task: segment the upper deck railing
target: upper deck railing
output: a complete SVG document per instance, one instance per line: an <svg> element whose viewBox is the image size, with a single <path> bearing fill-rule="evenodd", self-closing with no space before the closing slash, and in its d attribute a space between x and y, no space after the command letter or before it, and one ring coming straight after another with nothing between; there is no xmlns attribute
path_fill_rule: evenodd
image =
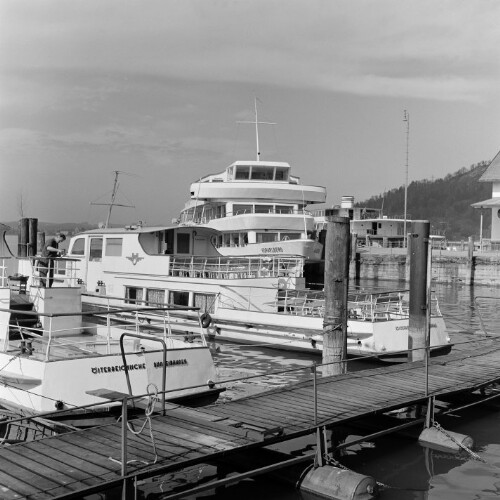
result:
<svg viewBox="0 0 500 500"><path fill-rule="evenodd" d="M251 208L233 211L222 214L212 210L206 211L195 211L197 212L190 211L182 212L180 216L180 224L206 224L213 220L227 218L244 215L253 215L257 214L285 216L295 215L302 216L310 216L312 215L310 211L301 209L293 209L293 207L261 209L257 206Z"/></svg>
<svg viewBox="0 0 500 500"><path fill-rule="evenodd" d="M219 257L186 257L172 256L170 260L170 275L194 278L202 278L223 280L232 279L279 277L303 277L304 257L243 257L239 258Z"/></svg>

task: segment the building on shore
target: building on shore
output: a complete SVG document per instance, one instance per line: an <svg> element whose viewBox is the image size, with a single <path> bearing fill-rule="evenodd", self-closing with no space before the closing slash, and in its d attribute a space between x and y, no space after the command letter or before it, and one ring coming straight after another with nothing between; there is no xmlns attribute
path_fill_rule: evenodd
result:
<svg viewBox="0 0 500 500"><path fill-rule="evenodd" d="M482 247L483 233L483 215L485 210L491 210L491 243L500 243L500 151L499 151L479 180L481 182L492 182L492 198L472 204L472 207L481 210L480 239Z"/></svg>

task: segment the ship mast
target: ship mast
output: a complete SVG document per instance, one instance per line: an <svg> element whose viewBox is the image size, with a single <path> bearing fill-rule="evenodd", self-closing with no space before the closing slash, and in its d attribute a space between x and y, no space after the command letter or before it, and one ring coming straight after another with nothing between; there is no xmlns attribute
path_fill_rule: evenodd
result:
<svg viewBox="0 0 500 500"><path fill-rule="evenodd" d="M130 205L126 205L115 203L115 200L119 185L118 178L120 173L125 173L116 170L114 173L115 175L111 199L110 203L97 203L91 202L90 205L95 205L108 206L108 212L105 224L105 228L108 228L111 215L113 206L117 206L131 208L135 208L135 206Z"/></svg>
<svg viewBox="0 0 500 500"><path fill-rule="evenodd" d="M255 121L237 121L237 123L246 124L253 124L255 125L256 147L256 161L260 161L260 155L259 136L258 125L261 124L276 125L276 123L272 122L259 122L258 119L257 99L255 96L254 101L254 105Z"/></svg>

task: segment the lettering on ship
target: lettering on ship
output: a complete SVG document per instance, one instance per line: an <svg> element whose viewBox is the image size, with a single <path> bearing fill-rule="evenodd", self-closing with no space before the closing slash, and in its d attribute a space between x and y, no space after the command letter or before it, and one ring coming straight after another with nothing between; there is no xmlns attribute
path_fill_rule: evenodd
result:
<svg viewBox="0 0 500 500"><path fill-rule="evenodd" d="M408 324L403 326L398 326L394 329L397 331L401 331L408 330L409 328ZM437 328L437 325L435 324L431 324L431 328Z"/></svg>
<svg viewBox="0 0 500 500"><path fill-rule="evenodd" d="M92 367L91 370L93 374L112 373L125 371L125 365L120 365L109 366L99 367ZM167 367L182 365L187 365L188 363L187 359L182 358L184 359L168 360L166 364ZM128 371L139 370L146 369L146 363L127 364ZM164 362L160 361L153 364L154 368L162 368Z"/></svg>
<svg viewBox="0 0 500 500"><path fill-rule="evenodd" d="M281 247L271 247L269 248L262 248L261 251L263 253L283 253L283 248Z"/></svg>

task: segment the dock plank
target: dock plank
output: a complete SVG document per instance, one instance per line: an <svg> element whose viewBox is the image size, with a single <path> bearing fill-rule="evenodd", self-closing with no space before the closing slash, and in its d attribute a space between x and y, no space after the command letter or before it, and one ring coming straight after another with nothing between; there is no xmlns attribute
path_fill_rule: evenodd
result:
<svg viewBox="0 0 500 500"><path fill-rule="evenodd" d="M154 415L151 420L158 461L154 464L155 453L147 425L140 436L127 432L128 460L138 460L136 467L132 463L128 470L143 477L154 473L177 470L187 465L207 462L222 454L227 458L230 454L251 447L266 446L266 432L276 441L285 440L309 433L314 429L314 391L312 378L307 380L222 404L215 404L199 409L168 404L166 416ZM69 433L0 450L0 497L8 500L16 498L52 498L78 491L84 492L86 488L120 478L121 438L121 423L117 422L94 428ZM317 425L333 425L406 406L425 399L425 368L422 362L389 366L332 377L317 377ZM464 391L471 391L486 384L500 381L500 347L489 346L455 353L429 362L429 393L442 397ZM145 419L131 420L136 429L141 426Z"/></svg>

